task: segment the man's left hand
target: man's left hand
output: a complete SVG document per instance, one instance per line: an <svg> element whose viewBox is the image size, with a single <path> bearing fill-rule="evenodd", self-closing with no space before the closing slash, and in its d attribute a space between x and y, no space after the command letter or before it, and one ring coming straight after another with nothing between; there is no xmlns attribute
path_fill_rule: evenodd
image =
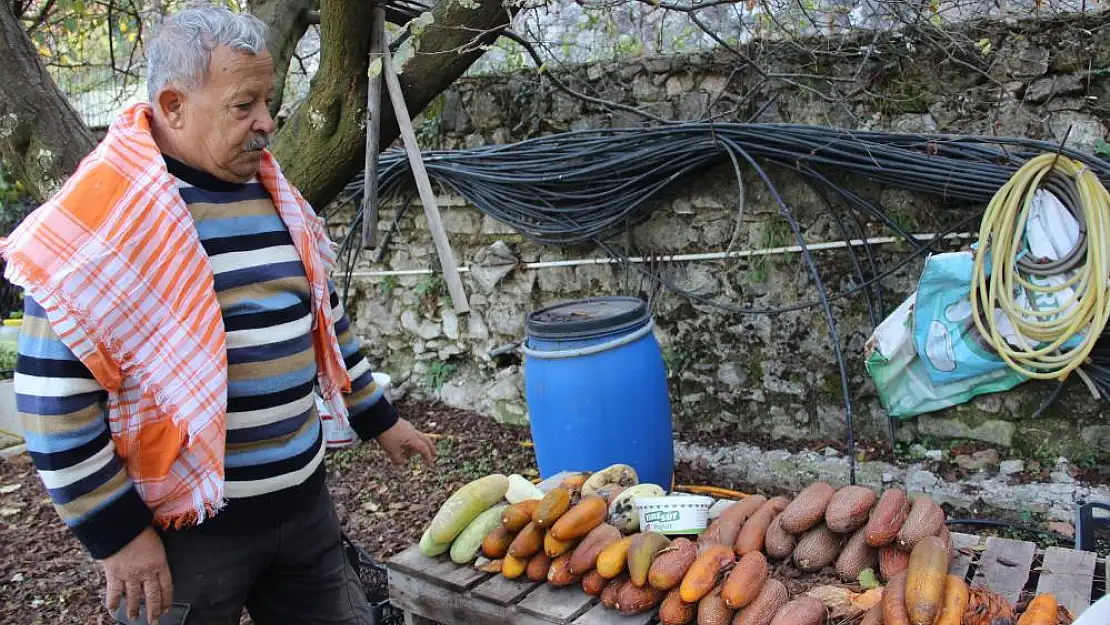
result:
<svg viewBox="0 0 1110 625"><path fill-rule="evenodd" d="M404 463L406 458L418 454L422 456L426 462L430 464L434 461L436 454L435 445L429 437L415 428L406 419L399 419L392 427L378 436L377 440L389 456L393 463L399 465Z"/></svg>

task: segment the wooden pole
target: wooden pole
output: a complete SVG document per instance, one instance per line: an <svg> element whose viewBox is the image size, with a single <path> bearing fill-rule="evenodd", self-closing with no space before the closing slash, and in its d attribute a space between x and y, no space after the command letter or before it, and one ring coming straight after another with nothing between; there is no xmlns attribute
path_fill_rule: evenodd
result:
<svg viewBox="0 0 1110 625"><path fill-rule="evenodd" d="M367 250L377 246L378 200L378 160L382 103L382 74L384 63L383 51L388 47L385 29L385 9L379 4L374 4L372 9L372 19L370 41L370 65L372 69L368 90L366 130L366 151L364 173L364 188L362 208L363 217L362 226L362 247ZM377 72L373 70L377 63Z"/></svg>
<svg viewBox="0 0 1110 625"><path fill-rule="evenodd" d="M410 165L433 239L453 306L457 314L469 313L469 306L449 241L443 226L440 214L421 154L400 86L399 79L393 67L391 55L387 46L383 52L383 73Z"/></svg>

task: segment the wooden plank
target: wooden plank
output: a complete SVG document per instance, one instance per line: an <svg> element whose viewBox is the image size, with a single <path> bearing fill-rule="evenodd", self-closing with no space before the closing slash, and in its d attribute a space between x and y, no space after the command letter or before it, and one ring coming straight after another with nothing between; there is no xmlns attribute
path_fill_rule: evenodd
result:
<svg viewBox="0 0 1110 625"><path fill-rule="evenodd" d="M471 592L445 592L443 588L430 581L406 573L400 570L389 570L389 592L391 605L402 611L434 621L451 625L504 625L510 623L514 625L552 625L551 622L517 610L511 606L503 606L474 597Z"/></svg>
<svg viewBox="0 0 1110 625"><path fill-rule="evenodd" d="M974 550L980 543L980 537L976 535L972 535L960 533L952 533L953 551L953 556L949 571L950 574L955 575L961 578L966 578L967 574L974 559L977 554Z"/></svg>
<svg viewBox="0 0 1110 625"><path fill-rule="evenodd" d="M385 7L375 3L371 9L372 15L370 41L370 54L371 72L368 90L366 122L366 151L364 167L364 184L362 236L362 245L364 249L370 249L377 245L378 202L378 167L382 101L382 51L388 44L385 28ZM378 69L373 71L375 63Z"/></svg>
<svg viewBox="0 0 1110 625"><path fill-rule="evenodd" d="M547 584L543 584L533 592L523 599L517 606L520 611L531 614L548 621L563 624L569 623L587 611L596 599L584 593L578 585L560 588L553 587Z"/></svg>
<svg viewBox="0 0 1110 625"><path fill-rule="evenodd" d="M404 612L404 621L405 625L431 625L434 621L412 613L410 612Z"/></svg>
<svg viewBox="0 0 1110 625"><path fill-rule="evenodd" d="M475 587L472 592L474 596L502 605L511 605L517 603L526 595L536 588L540 584L524 580L511 580L499 575L494 576Z"/></svg>
<svg viewBox="0 0 1110 625"><path fill-rule="evenodd" d="M415 545L390 558L385 562L386 568L396 568L412 574L421 575L430 570L440 568L442 564L442 560L438 558L431 558L424 555L419 551L419 547Z"/></svg>
<svg viewBox="0 0 1110 625"><path fill-rule="evenodd" d="M420 553L418 547L414 546L387 561L387 567L393 568L415 576L427 579L455 590L464 590L472 588L492 574L476 570L471 566L457 565L445 556L434 558L430 558Z"/></svg>
<svg viewBox="0 0 1110 625"><path fill-rule="evenodd" d="M574 625L647 625L652 622L657 613L656 609L650 610L645 613L634 615L623 615L616 611L608 609L599 602L591 609L574 621Z"/></svg>
<svg viewBox="0 0 1110 625"><path fill-rule="evenodd" d="M440 577L440 580L447 585L460 589L471 589L494 575L480 571L471 566L460 566L448 561L451 568Z"/></svg>
<svg viewBox="0 0 1110 625"><path fill-rule="evenodd" d="M985 550L981 554L973 585L981 586L1000 594L1014 604L1019 600L1021 592L1028 580L1036 548L1035 543L992 537L988 537Z"/></svg>
<svg viewBox="0 0 1110 625"><path fill-rule="evenodd" d="M388 46L383 49L383 70L385 80L413 175L428 223L454 310L458 314L468 313L470 309L453 253L444 228L434 193L423 162L415 134Z"/></svg>
<svg viewBox="0 0 1110 625"><path fill-rule="evenodd" d="M1057 600L1077 615L1084 611L1089 606L1094 577L1096 558L1094 553L1056 547L1049 547L1045 552L1042 568L1037 588L1037 593L1053 593Z"/></svg>

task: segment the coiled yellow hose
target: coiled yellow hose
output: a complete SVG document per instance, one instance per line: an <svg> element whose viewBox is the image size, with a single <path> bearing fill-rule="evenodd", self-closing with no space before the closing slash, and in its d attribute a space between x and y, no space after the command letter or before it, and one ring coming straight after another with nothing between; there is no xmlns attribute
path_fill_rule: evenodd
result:
<svg viewBox="0 0 1110 625"><path fill-rule="evenodd" d="M971 287L972 317L980 333L1012 369L1029 378L1043 380L1064 379L1084 363L1110 317L1110 194L1095 175L1084 165L1062 155L1046 154L1028 160L991 199L981 223L978 248L975 253ZM1084 263L1075 267L1076 274L1063 285L1049 286L1032 283L1019 269L1017 259L1024 245L1023 235L1034 194L1045 178L1054 172L1071 180L1077 192L1077 217L1086 222L1086 253ZM1031 305L1036 293L1058 293L1066 288L1074 288L1075 296L1053 308L1037 309L1019 304L1017 297L1020 288L1026 290ZM999 322L1004 317L1018 334L1019 346L1014 347L1001 335ZM1074 336L1085 331L1085 336L1077 345L1061 350L1064 344ZM991 257L991 272L987 273L988 250ZM996 310L1002 311L999 319L991 312Z"/></svg>

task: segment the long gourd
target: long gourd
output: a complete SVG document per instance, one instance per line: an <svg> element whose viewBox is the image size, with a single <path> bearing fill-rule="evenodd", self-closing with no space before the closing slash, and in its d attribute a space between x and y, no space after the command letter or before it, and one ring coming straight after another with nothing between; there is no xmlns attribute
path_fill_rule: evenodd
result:
<svg viewBox="0 0 1110 625"><path fill-rule="evenodd" d="M479 514L454 540L450 549L450 558L457 564L465 564L474 560L483 541L487 535L500 526L501 522L501 516L508 506L504 505L497 505Z"/></svg>
<svg viewBox="0 0 1110 625"><path fill-rule="evenodd" d="M430 541L440 545L449 544L480 514L502 500L508 489L508 478L502 474L492 474L473 481L461 487L444 502L433 518L428 529Z"/></svg>

